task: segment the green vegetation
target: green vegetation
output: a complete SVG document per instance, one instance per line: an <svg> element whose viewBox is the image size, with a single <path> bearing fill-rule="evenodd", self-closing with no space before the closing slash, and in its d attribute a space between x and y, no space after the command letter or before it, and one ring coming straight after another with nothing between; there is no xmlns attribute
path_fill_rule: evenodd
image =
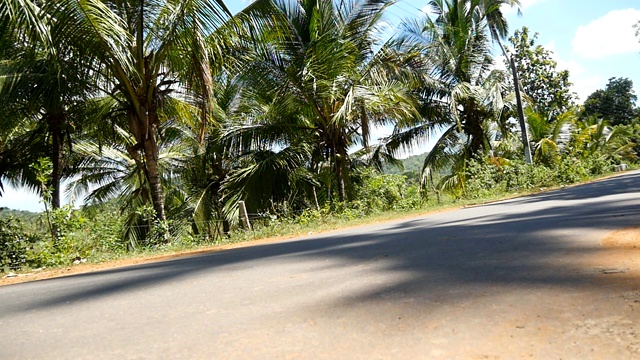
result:
<svg viewBox="0 0 640 360"><path fill-rule="evenodd" d="M603 117L609 120L613 125L628 124L639 116L638 111L634 108L637 97L633 90L633 83L630 79L624 78L614 78L609 79L605 89L600 89L589 95L584 104L584 116L590 116Z"/></svg>
<svg viewBox="0 0 640 360"><path fill-rule="evenodd" d="M414 183L416 184L420 182L420 174L421 174L425 158L429 155L427 153L419 155L413 155L401 160L401 166L392 164L386 164L383 168L383 173L389 174L402 175L406 177L408 183Z"/></svg>
<svg viewBox="0 0 640 360"><path fill-rule="evenodd" d="M386 219L583 181L610 172L616 163L636 163L640 137L640 122L630 79L612 79L606 89L594 93L582 107L575 104L567 71L557 71L551 52L536 44L525 27L509 38L525 95L528 131L532 144L534 164L523 163L520 136L515 126L515 89L509 73L496 68L492 49L509 35L502 5L519 6L518 0L429 0L432 15L407 20L390 40L383 36L384 15L392 1L257 0L233 18L220 0L115 1L105 0L74 1L0 0L0 183L0 196L5 183L22 186L38 193L46 207L42 215L0 210L0 270L6 272L200 247L271 236L305 234L352 224ZM397 156L433 139L436 143L429 153L400 161ZM372 144L371 132L380 125L394 127L392 135ZM253 230L244 229L239 220L242 205L247 209ZM79 210L60 201L65 194L83 200Z"/></svg>
<svg viewBox="0 0 640 360"><path fill-rule="evenodd" d="M572 108L575 104L575 94L571 93L570 88L569 74L568 70L557 71L557 63L553 58L552 52L535 43L538 37L537 33L530 35L528 27L524 27L520 30L516 30L513 36L508 39L513 47L513 54L517 69L524 93L531 99L532 106L537 113L542 114L545 118L554 117Z"/></svg>

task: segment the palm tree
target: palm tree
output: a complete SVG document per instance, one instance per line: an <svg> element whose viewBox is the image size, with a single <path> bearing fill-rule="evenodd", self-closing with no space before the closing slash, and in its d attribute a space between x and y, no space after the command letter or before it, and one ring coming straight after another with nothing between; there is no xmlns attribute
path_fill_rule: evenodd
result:
<svg viewBox="0 0 640 360"><path fill-rule="evenodd" d="M634 161L638 158L633 149L635 144L630 141L631 134L628 128L621 126L616 126L612 127L607 120L593 116L589 116L576 121L576 129L572 139L573 150L585 157L594 157L609 161L618 163L624 160L630 161Z"/></svg>
<svg viewBox="0 0 640 360"><path fill-rule="evenodd" d="M148 180L128 150L137 140L125 130L115 124L111 138L103 136L91 136L75 143L74 166L79 175L69 184L68 192L72 199L81 197L86 207L94 207L111 201L118 205L126 218L123 237L133 249L139 246L152 244L154 239L150 239L147 236L154 223L139 212L150 204L151 191ZM189 129L179 124L164 121L162 128L164 136L159 143L158 165L162 175L163 192L168 195L168 211L173 213L172 219L180 217L184 207L186 194L182 189L183 185L178 176L183 165L190 157L191 145L196 142L195 136L189 139ZM101 99L106 103L114 103L109 99ZM195 114L190 118L196 118Z"/></svg>
<svg viewBox="0 0 640 360"><path fill-rule="evenodd" d="M250 32L257 35L257 39L242 58L242 79L245 84L244 97L250 97L258 110L251 113L252 123L235 130L234 135L252 138L254 143L269 141L280 148L292 145L299 149L301 141L312 144L311 155L307 165L316 174L326 163L335 175L339 201L344 202L348 196L349 147L358 144L368 147L370 127L376 123L388 123L394 118L416 116L415 102L396 75L402 72L390 45L380 43L380 28L382 15L391 2L387 0L333 1L302 0L294 1L280 0L262 9L263 18L256 24L263 24L270 19L276 19L270 26L255 27ZM327 178L327 188L331 188L332 180ZM266 1L256 1L265 5Z"/></svg>
<svg viewBox="0 0 640 360"><path fill-rule="evenodd" d="M221 0L111 1L90 0L86 1L69 0L56 3L51 15L62 25L58 33L73 39L83 38L83 44L90 52L90 56L100 64L94 71L96 78L106 93L112 94L126 113L128 131L136 141L127 151L142 170L150 189L150 195L157 218L162 221L166 219L160 170L158 164L159 157L158 144L162 122L167 120L162 109L172 96L180 99L199 98L203 109L209 109L210 87L209 59L217 57L207 45L207 37L215 35L215 31L228 18L229 13ZM194 95L193 89L204 89L204 94Z"/></svg>
<svg viewBox="0 0 640 360"><path fill-rule="evenodd" d="M433 16L405 24L401 39L407 48L421 51L424 57L425 69L433 80L425 85L423 92L429 95L423 99L433 109L439 109L446 116L426 116L419 124L398 124L394 133L387 141L392 149L407 147L424 136L441 134L433 149L426 158L423 169L423 182L428 182L446 168L450 174L441 180L449 187L463 186L463 172L467 159L487 153L490 148L489 135L492 124L504 119L503 112L509 104L504 98L507 88L506 73L494 69L491 51L491 39L503 39L507 33L507 25L501 11L502 5L518 5L519 1L499 0L488 1L472 0L433 0L429 2Z"/></svg>
<svg viewBox="0 0 640 360"><path fill-rule="evenodd" d="M232 123L238 102L239 88L238 79L224 71L216 71L213 76L212 91L216 94L212 105L214 121L207 122L208 128L204 135L202 130L187 137L190 148L188 157L183 161L178 170L186 196L188 206L193 222L193 228L196 233L215 237L219 235L228 233L230 229L230 215L225 212L225 194L222 188L230 173L237 163L238 154L225 150L224 144L220 138L225 128ZM191 125L192 130L197 128Z"/></svg>
<svg viewBox="0 0 640 360"><path fill-rule="evenodd" d="M61 24L50 17L53 4L28 1L3 0L0 12L0 38L3 45L0 61L0 102L3 106L2 128L10 132L4 134L10 141L4 143L4 149L0 149L0 175L6 177L15 184L24 185L40 192L45 186L51 193L51 207L56 209L61 207L61 181L65 175L69 175L68 163L72 147L72 140L77 134L77 130L86 118L83 102L96 88L90 74L92 63L86 61L84 49L74 39L57 36ZM29 165L42 156L50 159L52 166L49 184L38 184Z"/></svg>
<svg viewBox="0 0 640 360"><path fill-rule="evenodd" d="M566 126L574 124L577 120L577 116L575 111L568 111L553 117L551 112L549 118L540 113L536 112L532 107L528 107L525 111L531 141L534 145L533 151L533 155L535 162L550 165L558 161L561 149L558 143L563 130Z"/></svg>

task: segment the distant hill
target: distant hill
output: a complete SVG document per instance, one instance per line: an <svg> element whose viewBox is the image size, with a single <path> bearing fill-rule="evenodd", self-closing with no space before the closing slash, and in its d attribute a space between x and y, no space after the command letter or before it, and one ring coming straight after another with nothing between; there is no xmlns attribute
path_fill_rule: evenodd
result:
<svg viewBox="0 0 640 360"><path fill-rule="evenodd" d="M404 166L404 170L400 170L400 169L394 166L386 164L383 171L387 174L401 174L407 172L414 172L419 173L422 169L423 164L425 159L429 152L417 155L414 155L404 159L400 159Z"/></svg>
<svg viewBox="0 0 640 360"><path fill-rule="evenodd" d="M38 213L28 211L8 209L9 208L0 208L0 219L8 218L11 217L19 219L25 222L30 222L36 220L40 214Z"/></svg>
<svg viewBox="0 0 640 360"><path fill-rule="evenodd" d="M4 218L6 217L25 218L34 217L38 216L38 213L34 212L21 210L17 210L1 207L0 208L0 217Z"/></svg>
<svg viewBox="0 0 640 360"><path fill-rule="evenodd" d="M404 169L399 169L398 167L387 164L383 169L385 174L401 174L406 176L408 182L418 182L419 180L421 171L426 157L429 153L422 153L424 154L414 155L404 159L400 159L403 165L404 165Z"/></svg>
<svg viewBox="0 0 640 360"><path fill-rule="evenodd" d="M32 212L28 211L16 210L5 208L0 207L0 219L14 218L19 220L23 227L26 232L32 234L41 233L46 230L46 226L44 222L44 218L41 213Z"/></svg>

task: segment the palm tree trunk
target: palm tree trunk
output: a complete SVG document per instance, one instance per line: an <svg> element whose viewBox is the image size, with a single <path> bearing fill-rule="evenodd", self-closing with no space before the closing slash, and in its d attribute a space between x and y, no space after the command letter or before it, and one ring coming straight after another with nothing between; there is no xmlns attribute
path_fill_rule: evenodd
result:
<svg viewBox="0 0 640 360"><path fill-rule="evenodd" d="M329 170L326 179L327 177L327 199L330 205L333 206L333 198L332 181L333 183L332 175ZM328 149L327 151L326 160L327 158L329 162L329 166L328 169L333 169L335 165L335 159L334 152L332 149Z"/></svg>
<svg viewBox="0 0 640 360"><path fill-rule="evenodd" d="M164 196L162 186L160 173L158 165L159 151L156 139L158 134L156 119L157 114L154 109L148 111L143 107L139 112L130 111L128 115L128 119L130 130L137 142L135 146L127 149L139 168L142 167L145 177L149 184L151 198L154 210L156 214L156 218L162 222L166 221L166 217L164 209ZM141 150L144 162L136 155Z"/></svg>
<svg viewBox="0 0 640 360"><path fill-rule="evenodd" d="M164 196L161 182L161 178L158 165L158 155L159 153L157 143L155 140L157 131L154 124L152 125L150 131L150 136L144 140L144 152L146 171L145 171L149 184L153 206L158 220L165 222L166 218L164 207Z"/></svg>
<svg viewBox="0 0 640 360"><path fill-rule="evenodd" d="M346 192L344 180L344 176L343 169L342 165L337 162L336 165L336 172L338 184L338 193L340 202L344 203L346 200Z"/></svg>
<svg viewBox="0 0 640 360"><path fill-rule="evenodd" d="M314 150L313 154L311 157L311 162L310 169L313 174L319 174L320 170L318 164L315 159L317 155L317 150ZM318 199L318 195L317 191L316 186L312 185L311 188L312 196L316 211L320 211L320 208Z"/></svg>
<svg viewBox="0 0 640 360"><path fill-rule="evenodd" d="M475 104L471 103L470 110L465 116L465 131L467 135L471 137L470 150L470 156L474 156L482 152L485 148L485 136L481 120L481 116L473 111Z"/></svg>
<svg viewBox="0 0 640 360"><path fill-rule="evenodd" d="M335 162L334 160L336 174L338 185L338 193L340 202L344 203L346 200L345 172L345 167L346 151L340 147L340 148L336 149Z"/></svg>
<svg viewBox="0 0 640 360"><path fill-rule="evenodd" d="M198 143L202 146L204 145L207 123L209 117L213 112L213 105L214 97L213 82L211 74L211 69L209 65L209 58L207 55L205 50L203 50L204 56L204 58L200 60L196 57L193 59L201 81L203 86L202 92L201 117L201 128L198 137ZM206 46L201 38L197 37L198 46L202 49L204 49Z"/></svg>
<svg viewBox="0 0 640 360"><path fill-rule="evenodd" d="M318 200L317 191L315 186L312 186L312 194L314 202L315 208L318 211L320 211L319 201Z"/></svg>
<svg viewBox="0 0 640 360"><path fill-rule="evenodd" d="M52 146L50 155L50 159L52 163L52 172L50 181L51 199L51 204L53 210L61 208L61 181L63 166L63 157L64 135L61 129L60 124L63 122L59 116L51 115L48 119L48 123L52 142Z"/></svg>

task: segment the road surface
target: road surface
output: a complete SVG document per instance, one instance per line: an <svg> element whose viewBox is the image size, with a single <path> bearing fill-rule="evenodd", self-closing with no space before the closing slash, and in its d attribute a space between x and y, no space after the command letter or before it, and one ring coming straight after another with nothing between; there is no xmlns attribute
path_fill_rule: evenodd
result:
<svg viewBox="0 0 640 360"><path fill-rule="evenodd" d="M640 172L631 172L622 176L577 187L471 208L202 255L67 277L0 287L0 359L518 359L640 359L640 244L635 227L640 227Z"/></svg>

